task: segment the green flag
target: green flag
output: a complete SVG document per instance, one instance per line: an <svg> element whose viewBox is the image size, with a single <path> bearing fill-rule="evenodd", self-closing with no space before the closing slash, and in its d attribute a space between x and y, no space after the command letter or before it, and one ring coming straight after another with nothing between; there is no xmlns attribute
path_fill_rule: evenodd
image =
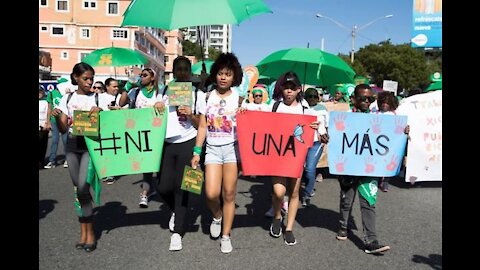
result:
<svg viewBox="0 0 480 270"><path fill-rule="evenodd" d="M364 177L366 178L361 179L358 188L358 190L361 196L366 199L371 206L375 205L377 197L378 186L378 182L377 178L373 177Z"/></svg>
<svg viewBox="0 0 480 270"><path fill-rule="evenodd" d="M100 112L100 128L99 137L84 137L95 169L100 179L109 176L113 176L135 174L149 172L158 172L160 169L161 159L167 124L167 113L159 114L152 108L144 108L140 109L136 109L105 111Z"/></svg>

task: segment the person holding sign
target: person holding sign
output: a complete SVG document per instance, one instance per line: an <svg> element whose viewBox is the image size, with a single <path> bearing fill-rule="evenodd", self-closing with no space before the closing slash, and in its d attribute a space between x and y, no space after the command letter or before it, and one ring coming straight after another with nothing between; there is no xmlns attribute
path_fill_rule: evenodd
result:
<svg viewBox="0 0 480 270"><path fill-rule="evenodd" d="M293 228L299 204L299 193L301 178L295 178L272 176L272 182L273 188L272 205L274 209L274 215L270 229L270 236L277 238L282 235L282 222L281 207L286 193L289 198L288 207L287 224L283 233L285 245L295 245L297 242L293 234ZM275 101L272 108L272 112L278 112L282 113L316 115L314 111L302 105L303 99L300 80L295 72L290 71L283 74L279 77L275 86L274 93L272 97ZM318 120L310 124L311 129L318 130L319 124Z"/></svg>
<svg viewBox="0 0 480 270"><path fill-rule="evenodd" d="M61 100L59 106L51 111L51 115L55 117L60 133L69 133L67 141L66 158L69 164L68 169L74 186L75 198L75 204L81 227L80 236L80 241L74 246L78 249L84 249L87 253L96 249L96 241L93 227L92 202L92 197L90 193L91 184L94 189L100 185L96 176L95 170L91 162L89 153L83 136L72 136L72 120L75 110L83 110L91 113L97 113L105 108L98 107L99 101L95 100L101 96L90 91L93 83L94 75L94 69L88 64L82 62L75 65L71 74L71 80L73 85L78 85L78 90L68 95L64 95ZM97 192L96 200L98 204L99 193Z"/></svg>
<svg viewBox="0 0 480 270"><path fill-rule="evenodd" d="M130 109L137 108L153 107L157 100L157 96L159 92L158 87L156 81L156 74L154 70L150 68L146 68L142 70L140 77L141 77L141 86L133 89L131 91L128 95L122 95L119 102L119 106L122 107L126 104L130 104ZM154 182L153 173L143 173L143 180L140 186L141 190L140 196L139 207L144 208L148 208L148 198L156 194L154 187Z"/></svg>
<svg viewBox="0 0 480 270"><path fill-rule="evenodd" d="M347 175L339 175L340 193L340 228L336 237L337 240L346 240L348 235L348 224L357 189L359 192L360 207L362 219L363 230L365 234L365 247L364 251L369 254L373 254L382 253L390 250L390 246L379 244L376 233L376 217L375 206L377 194L377 189L378 177L355 176ZM355 87L352 112L365 113L370 113L369 106L375 99L371 87L366 84L360 84ZM367 188L361 188L362 185Z"/></svg>
<svg viewBox="0 0 480 270"><path fill-rule="evenodd" d="M179 135L170 138L166 138L163 151L161 167L157 189L159 194L172 212L171 218L169 224L169 228L172 233L169 250L172 251L177 251L182 249L182 238L185 233L185 218L188 207L189 192L185 191L181 189L183 175L185 166L190 165L191 151L195 145L197 134L196 126L200 117L205 115L205 92L194 90L189 93L192 97L193 102L190 107L185 105L177 106L169 106L169 99L167 95L159 95L154 106L156 110L163 112L168 105L168 111L179 121L167 121L167 129L173 128L178 130ZM173 71L175 82L181 83L186 82L191 82L191 63L189 59L183 56L178 56L173 63Z"/></svg>
<svg viewBox="0 0 480 270"><path fill-rule="evenodd" d="M205 191L207 199L207 204L213 215L213 219L210 228L210 236L217 239L222 233L221 244L221 252L230 253L233 249L231 242L230 234L235 213L235 200L238 171L239 154L237 142L236 115L239 105L239 94L231 87L241 85L243 74L238 58L232 53L222 53L212 65L210 79L216 82L216 89L211 91L206 105L206 117L201 117L199 122L198 133L191 161L192 168L198 168L203 145L206 140L205 173ZM220 194L222 194L223 202L223 210L220 201Z"/></svg>

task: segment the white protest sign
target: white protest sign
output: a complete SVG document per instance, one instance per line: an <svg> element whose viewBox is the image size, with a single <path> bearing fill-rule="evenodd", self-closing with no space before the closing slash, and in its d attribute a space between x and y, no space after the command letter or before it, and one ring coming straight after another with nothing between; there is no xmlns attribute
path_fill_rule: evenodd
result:
<svg viewBox="0 0 480 270"><path fill-rule="evenodd" d="M395 96L396 95L397 95L398 82L397 81L385 80L384 79L382 89L385 91L393 92Z"/></svg>

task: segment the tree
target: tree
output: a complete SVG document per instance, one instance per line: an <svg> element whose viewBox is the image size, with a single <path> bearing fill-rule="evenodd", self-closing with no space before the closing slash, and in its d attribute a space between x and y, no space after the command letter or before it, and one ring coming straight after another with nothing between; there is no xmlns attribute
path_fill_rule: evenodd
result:
<svg viewBox="0 0 480 270"><path fill-rule="evenodd" d="M194 43L188 40L184 40L182 43L183 49L183 55L195 56L199 61L202 59L202 54L204 50L202 50L198 44L199 43ZM215 61L220 53L221 55L221 51L212 47L208 47L208 59Z"/></svg>
<svg viewBox="0 0 480 270"><path fill-rule="evenodd" d="M356 58L353 67L357 74L371 78L370 82L381 86L384 80L390 80L397 81L399 85L397 89L411 89L417 87L424 88L429 82L429 77L432 68L436 68L438 65L427 65L427 60L423 51L413 48L408 44L393 45L390 41L385 41L378 44L370 44L360 49L356 54ZM364 70L360 70L363 66Z"/></svg>

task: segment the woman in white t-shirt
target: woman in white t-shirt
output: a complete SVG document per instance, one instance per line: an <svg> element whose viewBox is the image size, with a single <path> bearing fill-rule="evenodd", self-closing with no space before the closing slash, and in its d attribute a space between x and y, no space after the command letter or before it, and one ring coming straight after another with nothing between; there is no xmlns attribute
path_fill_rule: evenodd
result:
<svg viewBox="0 0 480 270"><path fill-rule="evenodd" d="M131 90L128 95L125 95L120 98L119 105L121 107L125 106L125 104L130 104L129 109L138 108L153 107L157 101L157 97L159 93L158 86L156 82L156 74L154 70L150 68L146 68L142 70L141 75L140 87ZM143 173L143 180L140 185L141 190L139 203L139 207L144 208L148 208L148 201L150 197L156 194L154 186L156 185L153 177L153 173Z"/></svg>
<svg viewBox="0 0 480 270"><path fill-rule="evenodd" d="M299 204L299 194L301 178L294 178L273 176L272 179L273 188L272 205L274 208L274 215L270 229L270 235L278 239L282 234L282 225L281 204L283 203L284 197L287 194L289 198L288 209L287 224L283 233L285 245L296 245L296 240L292 232ZM297 75L293 72L287 72L278 78L272 98L277 101L273 105L272 111L284 113L312 115L316 116L315 112L302 104L303 99L302 94L301 85ZM318 120L311 123L310 127L317 131L319 127Z"/></svg>
<svg viewBox="0 0 480 270"><path fill-rule="evenodd" d="M58 107L51 111L51 115L55 117L61 133L69 133L67 141L66 159L68 163L68 169L74 185L75 195L75 204L81 227L80 241L74 246L78 249L84 249L87 253L96 249L96 241L93 226L93 213L92 197L90 193L90 184L87 182L90 175L95 174L93 167L90 163L90 156L83 136L76 136L72 135L72 129L71 125L74 111L79 110L94 112L98 112L104 110L98 106L100 96L96 93L90 92L94 77L94 69L88 64L82 62L75 65L71 74L71 80L73 85L78 85L78 91L63 96Z"/></svg>
<svg viewBox="0 0 480 270"><path fill-rule="evenodd" d="M182 238L186 232L185 219L188 208L189 192L182 190L181 187L184 169L186 165L190 165L190 161L192 156L191 152L196 143L198 120L205 115L205 93L192 86L192 106L187 106L183 105L179 106L169 106L169 99L167 95L159 95L154 106L158 111L165 111L165 105L169 107L167 113L172 114L172 118L179 121L167 121L167 129L175 129L177 135L172 137L166 138L163 150L158 186L157 191L172 213L169 224L169 228L172 233L170 241L169 251L177 251L182 249ZM178 56L173 63L173 74L176 82L191 82L191 63L189 59L183 56ZM166 92L165 89L159 92Z"/></svg>
<svg viewBox="0 0 480 270"><path fill-rule="evenodd" d="M205 192L207 200L207 204L213 215L213 219L210 228L210 235L214 238L218 238L222 233L221 244L221 252L230 253L233 249L230 237L231 230L235 213L235 200L238 171L239 154L238 150L236 126L236 115L239 104L239 94L231 87L240 85L243 74L239 61L233 53L221 53L211 68L210 80L216 82L216 88L210 92L206 106L206 117L200 117L198 132L191 162L193 169L198 166L203 145L206 140L205 173ZM223 209L221 208L220 199L221 193L223 200Z"/></svg>
<svg viewBox="0 0 480 270"><path fill-rule="evenodd" d="M46 96L43 86L39 85L39 140L40 148L38 160L39 162L39 169L43 168L44 164L46 151L48 142L48 136L49 130L46 126L48 115L48 102L46 101L45 94Z"/></svg>

